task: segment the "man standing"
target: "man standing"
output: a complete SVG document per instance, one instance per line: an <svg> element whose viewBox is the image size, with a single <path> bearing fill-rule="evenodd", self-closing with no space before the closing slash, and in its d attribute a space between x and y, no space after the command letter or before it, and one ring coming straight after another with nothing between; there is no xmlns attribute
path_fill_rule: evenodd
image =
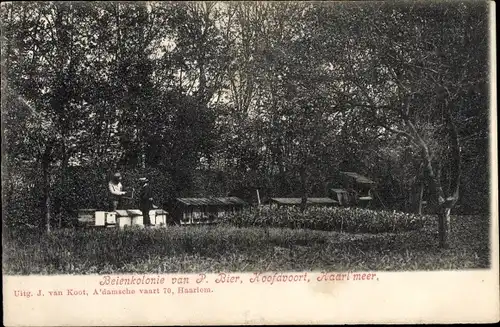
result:
<svg viewBox="0 0 500 327"><path fill-rule="evenodd" d="M140 209L142 213L143 217L143 222L145 227L153 226L153 224L151 224L149 213L153 206L153 201L152 190L150 186L148 178L144 177L139 179L143 184L140 191Z"/></svg>
<svg viewBox="0 0 500 327"><path fill-rule="evenodd" d="M121 201L122 197L127 193L123 191L123 187L121 183L121 174L117 172L113 176L111 180L109 181L108 185L108 189L110 194L111 206L111 211L116 211L121 205Z"/></svg>

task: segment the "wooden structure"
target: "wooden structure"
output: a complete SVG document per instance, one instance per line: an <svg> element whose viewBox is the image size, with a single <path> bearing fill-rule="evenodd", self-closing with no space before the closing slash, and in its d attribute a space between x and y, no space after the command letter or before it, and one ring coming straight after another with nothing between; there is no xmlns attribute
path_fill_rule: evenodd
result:
<svg viewBox="0 0 500 327"><path fill-rule="evenodd" d="M143 218L142 213L140 210L136 210L132 209L133 210L116 210L117 216L117 224L120 229L122 229L128 226L138 226L136 225L142 226L143 224Z"/></svg>
<svg viewBox="0 0 500 327"><path fill-rule="evenodd" d="M350 196L346 189L332 188L334 189L330 189L329 194L331 198L336 200L339 204L341 206L349 206L352 201Z"/></svg>
<svg viewBox="0 0 500 327"><path fill-rule="evenodd" d="M94 209L79 209L77 212L77 216L78 225L85 227L114 227L116 224L116 212L108 212L100 210Z"/></svg>
<svg viewBox="0 0 500 327"><path fill-rule="evenodd" d="M364 207L368 207L373 199L372 193L376 183L368 178L357 173L353 172L341 172L342 180L342 184L344 185L344 189L348 192L351 199L351 204L358 204Z"/></svg>
<svg viewBox="0 0 500 327"><path fill-rule="evenodd" d="M272 198L268 200L271 205L275 205L279 207L284 206L300 206L302 202L302 198ZM307 206L322 206L327 207L336 206L340 203L330 198L307 198Z"/></svg>
<svg viewBox="0 0 500 327"><path fill-rule="evenodd" d="M136 209L124 210L118 210L110 212L93 209L80 209L78 212L78 224L85 227L117 227L122 229L128 226L143 226L143 219L142 212ZM154 209L149 212L151 223L156 226L166 226L167 222L167 212L161 209Z"/></svg>
<svg viewBox="0 0 500 327"><path fill-rule="evenodd" d="M220 197L216 198L178 198L176 199L172 209L172 217L174 221L182 225L205 224L215 223L217 219L222 217L228 213L239 211L248 205L248 203L237 197Z"/></svg>

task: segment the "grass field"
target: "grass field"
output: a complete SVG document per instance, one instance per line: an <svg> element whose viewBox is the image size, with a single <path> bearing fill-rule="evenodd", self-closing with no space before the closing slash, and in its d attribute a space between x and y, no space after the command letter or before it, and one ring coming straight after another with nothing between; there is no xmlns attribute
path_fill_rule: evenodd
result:
<svg viewBox="0 0 500 327"><path fill-rule="evenodd" d="M489 264L489 229L488 216L453 216L453 230L450 236L450 248L443 250L437 248L437 222L430 221L420 230L396 233L356 234L299 229L246 227L214 226L173 227L164 229L118 231L114 229L88 230L58 230L49 235L4 233L3 255L3 274L89 274L120 273L154 273L244 271L315 271L320 270L335 271L378 270L391 271L487 268Z"/></svg>

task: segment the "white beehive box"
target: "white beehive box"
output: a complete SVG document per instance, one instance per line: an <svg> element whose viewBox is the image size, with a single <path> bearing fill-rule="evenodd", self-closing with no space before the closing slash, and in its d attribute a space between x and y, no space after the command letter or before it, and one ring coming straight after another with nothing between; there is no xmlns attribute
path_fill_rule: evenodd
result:
<svg viewBox="0 0 500 327"><path fill-rule="evenodd" d="M129 217L120 217L118 218L117 219L117 224L120 229L122 229L126 227L127 226L131 226L132 222L131 218Z"/></svg>
<svg viewBox="0 0 500 327"><path fill-rule="evenodd" d="M137 209L132 209L130 210L117 210L113 212L99 212L95 214L95 224L99 226L106 226L111 227L116 226L123 230L126 226L131 226L144 227L144 221L142 211ZM167 212L161 209L154 209L149 211L150 221L152 225L159 226L166 226L167 220Z"/></svg>
<svg viewBox="0 0 500 327"><path fill-rule="evenodd" d="M111 225L113 225L117 223L116 220L116 212L106 212L106 224Z"/></svg>
<svg viewBox="0 0 500 327"><path fill-rule="evenodd" d="M167 212L161 209L157 209L155 212L155 225L166 225L167 219Z"/></svg>
<svg viewBox="0 0 500 327"><path fill-rule="evenodd" d="M124 227L129 226L133 223L132 222L131 218L126 210L116 210L116 219L118 227L121 229L126 228Z"/></svg>
<svg viewBox="0 0 500 327"><path fill-rule="evenodd" d="M155 225L157 224L156 220L157 220L156 214L156 210L151 210L147 213L149 214L150 222L151 224Z"/></svg>
<svg viewBox="0 0 500 327"><path fill-rule="evenodd" d="M142 213L140 210L134 209L132 210L127 210L128 216L131 217L131 223L133 226L142 225L143 225L143 218Z"/></svg>
<svg viewBox="0 0 500 327"><path fill-rule="evenodd" d="M105 226L106 222L106 213L103 211L96 211L95 214L95 226Z"/></svg>
<svg viewBox="0 0 500 327"><path fill-rule="evenodd" d="M138 226L143 226L143 216L133 216L132 219L132 225L135 226L140 225Z"/></svg>

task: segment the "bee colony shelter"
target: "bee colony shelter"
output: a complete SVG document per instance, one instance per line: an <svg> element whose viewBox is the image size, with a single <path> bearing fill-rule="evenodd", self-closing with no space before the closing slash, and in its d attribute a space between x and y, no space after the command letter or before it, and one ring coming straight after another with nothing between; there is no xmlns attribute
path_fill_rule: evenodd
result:
<svg viewBox="0 0 500 327"><path fill-rule="evenodd" d="M174 203L172 213L173 219L182 225L203 224L215 223L219 217L220 218L229 213L235 212L239 211L248 206L248 203L237 197L219 197L217 198L177 198Z"/></svg>
<svg viewBox="0 0 500 327"><path fill-rule="evenodd" d="M354 191L356 194L354 201L366 207L370 204L373 199L372 192L376 186L375 182L366 177L354 172L341 172L342 180L343 185L347 188Z"/></svg>

